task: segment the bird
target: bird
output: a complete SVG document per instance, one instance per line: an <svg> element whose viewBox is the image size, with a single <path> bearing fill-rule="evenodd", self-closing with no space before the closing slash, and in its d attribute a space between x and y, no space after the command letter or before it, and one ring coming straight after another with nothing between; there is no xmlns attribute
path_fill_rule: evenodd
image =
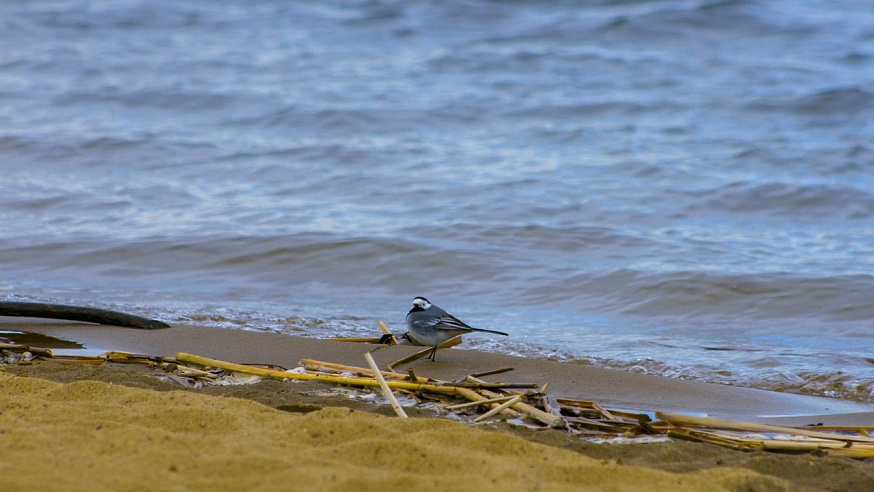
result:
<svg viewBox="0 0 874 492"><path fill-rule="evenodd" d="M404 336L416 345L429 346L434 346L428 358L436 362L436 350L439 345L456 336L472 332L482 332L510 336L503 332L472 327L433 304L424 297L419 296L413 299L413 306L406 316L408 333Z"/></svg>

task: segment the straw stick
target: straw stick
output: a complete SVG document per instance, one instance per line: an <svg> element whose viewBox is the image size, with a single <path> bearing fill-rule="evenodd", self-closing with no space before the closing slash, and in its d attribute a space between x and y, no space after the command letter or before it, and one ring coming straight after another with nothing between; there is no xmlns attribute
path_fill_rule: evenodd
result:
<svg viewBox="0 0 874 492"><path fill-rule="evenodd" d="M497 414L506 409L511 407L516 404L520 403L522 396L520 395L515 395L509 400L495 408L480 416L474 419L474 422L480 422Z"/></svg>
<svg viewBox="0 0 874 492"><path fill-rule="evenodd" d="M356 373L371 375L373 374L372 370L368 368L353 366L310 359L303 359L298 363L308 370L323 371L326 369L345 372ZM409 375L390 371L381 371L384 377L399 379L406 379ZM418 378L416 382L428 382L429 378Z"/></svg>
<svg viewBox="0 0 874 492"><path fill-rule="evenodd" d="M481 403L488 399L486 397L471 389L465 388L456 388L456 393L460 396L464 397L472 402L479 402ZM494 408L499 405L496 403L484 403L487 407ZM520 413L512 409L509 409L505 412L510 413L518 414ZM505 395L500 395L496 393L491 393L499 397L503 397Z"/></svg>
<svg viewBox="0 0 874 492"><path fill-rule="evenodd" d="M763 448L756 442L745 441L737 438L718 435L713 433L683 428L678 428L666 432L669 437L679 438L688 440L708 443L736 449L749 450Z"/></svg>
<svg viewBox="0 0 874 492"><path fill-rule="evenodd" d="M620 420L606 409L593 401L592 407L599 412L608 420L615 421Z"/></svg>
<svg viewBox="0 0 874 492"><path fill-rule="evenodd" d="M563 417L551 414L520 401L511 406L513 409L525 414L531 418L547 425L553 428L566 428L567 424ZM498 398L504 396L498 393L483 389L482 394L490 398ZM468 379L483 382L475 378L467 377Z"/></svg>
<svg viewBox="0 0 874 492"><path fill-rule="evenodd" d="M46 357L44 360L49 362L67 365L101 365L106 361L102 357L94 356L61 355Z"/></svg>
<svg viewBox="0 0 874 492"><path fill-rule="evenodd" d="M381 388L383 393L389 401L393 409L398 416L402 418L408 418L408 417L404 410L400 405L387 384L374 360L369 352L364 354L364 356L366 361L373 371L373 373Z"/></svg>
<svg viewBox="0 0 874 492"><path fill-rule="evenodd" d="M499 374L515 370L511 366L506 368L502 368L483 372L471 374L471 376L479 378L485 376Z"/></svg>
<svg viewBox="0 0 874 492"><path fill-rule="evenodd" d="M180 375L185 376L192 376L210 379L214 379L217 378L217 375L209 372L183 365L177 364L176 369Z"/></svg>
<svg viewBox="0 0 874 492"><path fill-rule="evenodd" d="M741 422L704 417L698 417L660 412L656 412L657 417L677 426L715 428L756 432L769 432L803 436L815 438L866 443L874 443L874 438L861 436L843 435L775 425Z"/></svg>
<svg viewBox="0 0 874 492"><path fill-rule="evenodd" d="M227 362L181 352L176 354L176 360L178 361L196 364L203 366L214 367L234 372L239 372L277 378L307 381L316 380L330 383L354 386L375 387L380 385L375 379L365 378L352 378L323 374L303 374L267 369ZM448 394L456 394L456 388L449 386L440 386L431 384L402 381L385 381L390 388Z"/></svg>
<svg viewBox="0 0 874 492"><path fill-rule="evenodd" d="M41 356L52 357L53 355L50 349L35 347L24 344L10 343L0 343L0 349L4 350L8 350L16 352L29 352L36 356Z"/></svg>
<svg viewBox="0 0 874 492"><path fill-rule="evenodd" d="M377 337L336 337L328 340L342 342L365 343L374 343L374 344L379 342L381 338Z"/></svg>
<svg viewBox="0 0 874 492"><path fill-rule="evenodd" d="M676 428L668 431L667 436L709 443L741 450L759 450L793 452L827 451L829 453L855 458L874 458L874 445L860 442L849 443L839 440L814 438L805 441L782 439L761 439L743 438L726 435L717 431L709 431L693 430L685 428Z"/></svg>
<svg viewBox="0 0 874 492"><path fill-rule="evenodd" d="M474 401L458 404L446 406L445 409L452 410L466 408L474 406L485 405L494 403L496 404L505 402L513 399L521 395L517 395L513 396L508 396L497 398Z"/></svg>

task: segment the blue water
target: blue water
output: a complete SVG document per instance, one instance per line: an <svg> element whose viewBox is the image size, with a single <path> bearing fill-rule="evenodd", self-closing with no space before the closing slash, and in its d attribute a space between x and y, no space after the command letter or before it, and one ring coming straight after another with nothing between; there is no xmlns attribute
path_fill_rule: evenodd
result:
<svg viewBox="0 0 874 492"><path fill-rule="evenodd" d="M120 309L171 321L315 336L375 336L378 318L399 332L413 296L422 295L471 324L511 332L510 338L469 337L468 347L687 378L874 402L874 26L874 10L864 2L670 1L514 2L482 1L146 2L3 2L0 13L0 298L76 303Z"/></svg>

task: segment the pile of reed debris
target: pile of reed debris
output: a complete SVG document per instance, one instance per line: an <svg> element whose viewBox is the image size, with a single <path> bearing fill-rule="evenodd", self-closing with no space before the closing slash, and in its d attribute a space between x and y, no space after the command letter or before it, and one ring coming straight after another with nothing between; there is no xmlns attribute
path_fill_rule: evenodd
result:
<svg viewBox="0 0 874 492"><path fill-rule="evenodd" d="M96 356L65 356L53 354L51 350L0 340L0 362L7 364L29 364L38 359L66 364L102 364L109 363L144 364L154 369L162 379L187 386L250 383L264 378L303 381L319 381L342 387L351 387L366 391L381 391L399 417L408 417L395 395L407 395L408 405L431 405L460 419L477 423L499 419L545 429L555 429L584 438L603 440L650 438L654 437L687 439L743 450L760 450L786 452L813 452L867 459L874 458L874 439L867 433L870 428L809 426L793 427L758 424L658 412L633 412L604 408L596 402L558 398L547 393L549 384L490 382L482 378L510 372L512 367L467 376L456 381L443 381L417 375L411 369L406 373L393 372L392 367L427 354L430 348L400 361L393 362L387 370L380 370L369 353L365 354L366 368L308 359L300 361L300 367L290 369L274 366L237 364L186 353L178 353L171 358L112 351ZM451 340L445 346L459 343Z"/></svg>

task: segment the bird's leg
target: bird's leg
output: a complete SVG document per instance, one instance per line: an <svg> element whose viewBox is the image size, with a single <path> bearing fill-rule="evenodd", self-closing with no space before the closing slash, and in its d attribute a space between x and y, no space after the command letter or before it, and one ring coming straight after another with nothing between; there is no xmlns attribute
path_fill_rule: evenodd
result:
<svg viewBox="0 0 874 492"><path fill-rule="evenodd" d="M437 346L435 345L432 350L428 357L432 362L436 362L436 356Z"/></svg>

